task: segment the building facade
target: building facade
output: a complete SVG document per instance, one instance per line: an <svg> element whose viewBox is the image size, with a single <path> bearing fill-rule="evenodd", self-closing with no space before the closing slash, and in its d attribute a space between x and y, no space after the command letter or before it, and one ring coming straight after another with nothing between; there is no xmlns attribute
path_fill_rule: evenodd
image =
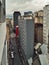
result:
<svg viewBox="0 0 49 65"><path fill-rule="evenodd" d="M43 10L40 10L34 13L34 22L37 23L43 24Z"/></svg>
<svg viewBox="0 0 49 65"><path fill-rule="evenodd" d="M43 28L43 44L44 42L47 46L48 44L48 50L49 48L49 5L46 5L44 8L44 15ZM49 53L49 50L48 51Z"/></svg>
<svg viewBox="0 0 49 65"><path fill-rule="evenodd" d="M19 23L19 27L20 39L20 44L23 50L27 60L28 59L31 57L33 57L33 53L34 49L33 51L34 41L34 23L33 19L25 19L27 18L23 19L25 18L21 19L20 17L19 21L18 25Z"/></svg>
<svg viewBox="0 0 49 65"><path fill-rule="evenodd" d="M35 34L33 35L35 35L34 39L35 43L39 43L43 44L43 24L36 23L35 26Z"/></svg>
<svg viewBox="0 0 49 65"><path fill-rule="evenodd" d="M49 25L49 5L46 5L44 8L44 16L43 27L43 42L46 44L48 44L48 37Z"/></svg>
<svg viewBox="0 0 49 65"><path fill-rule="evenodd" d="M6 38L6 27L5 16L6 16L5 11L5 0L0 0L0 65L6 65L6 52L5 47L6 49L6 42L5 44L6 40L5 42Z"/></svg>
<svg viewBox="0 0 49 65"><path fill-rule="evenodd" d="M42 44L43 42L43 10L40 10L34 13L34 18L35 28L35 32L34 36L36 36L34 38L35 44L40 43Z"/></svg>
<svg viewBox="0 0 49 65"><path fill-rule="evenodd" d="M15 11L13 14L13 18L14 26L15 28L17 24L18 26L18 17L22 15L21 14L19 11Z"/></svg>
<svg viewBox="0 0 49 65"><path fill-rule="evenodd" d="M24 16L32 16L33 14L33 12L31 11L26 11L28 12L24 12Z"/></svg>

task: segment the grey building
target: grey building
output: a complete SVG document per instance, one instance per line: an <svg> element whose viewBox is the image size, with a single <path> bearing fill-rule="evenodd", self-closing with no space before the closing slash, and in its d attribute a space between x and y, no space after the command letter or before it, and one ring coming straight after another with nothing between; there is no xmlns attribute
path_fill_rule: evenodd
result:
<svg viewBox="0 0 49 65"><path fill-rule="evenodd" d="M47 53L48 51L49 53L49 5L46 5L44 8L44 15L43 28L43 43L45 43L47 45L48 49Z"/></svg>
<svg viewBox="0 0 49 65"><path fill-rule="evenodd" d="M22 15L21 14L19 11L15 11L13 14L13 16L14 26L15 28L17 24L18 26L18 17Z"/></svg>
<svg viewBox="0 0 49 65"><path fill-rule="evenodd" d="M28 12L24 12L24 16L31 16L32 15L33 17L33 12L31 11L26 11Z"/></svg>
<svg viewBox="0 0 49 65"><path fill-rule="evenodd" d="M33 19L25 19L27 18L23 19L25 18L21 19L20 17L18 24L19 26L20 38L20 43L24 53L26 57L26 59L30 59L28 58L33 57L33 53L34 49L33 51L34 41L34 23Z"/></svg>

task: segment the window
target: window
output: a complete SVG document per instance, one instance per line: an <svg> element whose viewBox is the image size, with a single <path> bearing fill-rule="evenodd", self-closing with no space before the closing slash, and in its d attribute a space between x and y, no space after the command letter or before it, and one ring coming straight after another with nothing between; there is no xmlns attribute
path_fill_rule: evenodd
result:
<svg viewBox="0 0 49 65"><path fill-rule="evenodd" d="M5 21L5 0L1 0L0 3L0 23Z"/></svg>
<svg viewBox="0 0 49 65"><path fill-rule="evenodd" d="M1 21L1 0L0 2L0 23Z"/></svg>

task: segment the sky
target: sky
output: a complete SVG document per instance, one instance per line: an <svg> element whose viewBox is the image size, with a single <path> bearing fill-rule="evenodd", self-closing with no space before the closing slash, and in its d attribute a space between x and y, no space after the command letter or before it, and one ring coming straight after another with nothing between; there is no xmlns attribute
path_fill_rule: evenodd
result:
<svg viewBox="0 0 49 65"><path fill-rule="evenodd" d="M44 6L48 4L49 4L49 0L6 0L6 10L7 16L9 14L13 14L14 11L20 11L22 14L26 11L32 11L33 12L43 9Z"/></svg>

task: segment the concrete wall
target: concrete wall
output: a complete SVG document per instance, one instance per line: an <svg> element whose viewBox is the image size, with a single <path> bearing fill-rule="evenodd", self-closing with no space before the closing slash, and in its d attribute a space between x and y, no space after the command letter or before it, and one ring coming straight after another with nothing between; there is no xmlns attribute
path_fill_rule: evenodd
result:
<svg viewBox="0 0 49 65"><path fill-rule="evenodd" d="M5 39L6 37L6 22L5 22L1 24L0 25L0 63L1 63L3 51Z"/></svg>

